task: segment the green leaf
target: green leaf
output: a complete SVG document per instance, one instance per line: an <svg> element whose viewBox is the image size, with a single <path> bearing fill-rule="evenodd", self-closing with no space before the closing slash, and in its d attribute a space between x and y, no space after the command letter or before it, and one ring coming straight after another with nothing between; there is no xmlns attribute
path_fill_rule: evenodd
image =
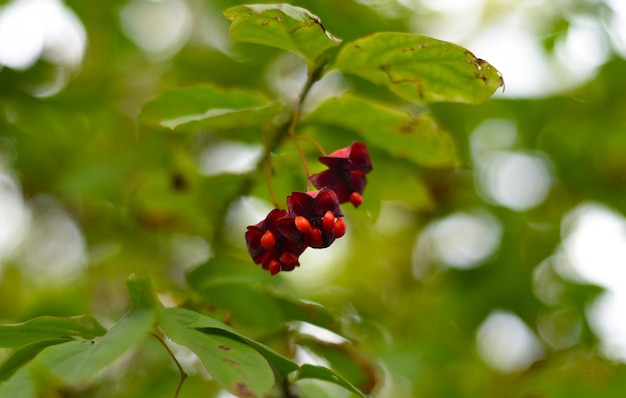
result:
<svg viewBox="0 0 626 398"><path fill-rule="evenodd" d="M29 367L23 367L15 373L10 379L0 384L0 397L29 398L36 398L35 385Z"/></svg>
<svg viewBox="0 0 626 398"><path fill-rule="evenodd" d="M268 283L271 281L269 273L259 273L257 268L252 266L249 259L242 260L237 258L224 255L218 255L199 265L188 273L186 278L187 282L192 289L199 290L208 283L219 282L229 282L233 281L245 283Z"/></svg>
<svg viewBox="0 0 626 398"><path fill-rule="evenodd" d="M155 99L147 103L141 112L140 119L145 122L159 125L177 131L183 131L188 132L240 128L259 125L268 121L278 114L281 108L280 104L271 102L256 92L238 89L226 90L210 85L201 85L168 90Z"/></svg>
<svg viewBox="0 0 626 398"><path fill-rule="evenodd" d="M34 356L30 363L12 376L2 387L9 390L27 384L36 384L39 380L33 377L46 373L68 385L77 385L90 379L139 342L154 325L154 298L147 278L138 278L133 276L128 279L127 284L131 300L131 310L122 317L108 332L91 317L60 318L48 317L37 318L20 325L1 327L5 332L5 341L13 346L21 346L29 344L14 353L0 369L0 374L7 376ZM81 340L70 340L74 337L81 337Z"/></svg>
<svg viewBox="0 0 626 398"><path fill-rule="evenodd" d="M330 382L340 386L360 397L367 398L367 396L357 388L349 382L330 369L321 366L317 366L308 364L304 364L299 369L295 377L295 381L310 378Z"/></svg>
<svg viewBox="0 0 626 398"><path fill-rule="evenodd" d="M305 347L312 352L326 361L334 371L343 377L355 386L359 386L365 393L370 393L375 384L377 371L373 361L358 350L355 345L348 343L344 343L336 344L322 341L314 337L304 334L296 336L295 343Z"/></svg>
<svg viewBox="0 0 626 398"><path fill-rule="evenodd" d="M442 131L429 114L415 117L406 112L348 93L339 98L332 98L323 103L304 119L302 123L336 126L357 133L370 146L376 146L393 156L406 159L418 165L433 168L441 168L454 166L457 162L456 151L453 140L446 132Z"/></svg>
<svg viewBox="0 0 626 398"><path fill-rule="evenodd" d="M281 311L274 299L270 296L266 290L243 283L230 283L212 283L205 286L199 290L200 295L213 305L223 308L227 308L232 314L233 324L236 327L242 326L248 330L263 331L272 331L279 327L285 320Z"/></svg>
<svg viewBox="0 0 626 398"><path fill-rule="evenodd" d="M23 323L11 325L0 325L0 347L16 348L42 340L57 338L80 338L89 340L102 335L107 331L93 317L87 315L65 318L49 316L38 317Z"/></svg>
<svg viewBox="0 0 626 398"><path fill-rule="evenodd" d="M162 320L162 327L172 340L191 349L200 359L213 378L223 387L235 395L242 397L263 397L274 386L274 374L267 360L256 350L249 345L242 342L234 336L201 332L201 331L186 327L183 323L177 322L175 318L164 316Z"/></svg>
<svg viewBox="0 0 626 398"><path fill-rule="evenodd" d="M312 302L307 302L284 296L275 295L273 298L282 311L286 321L291 321L295 320L307 322L332 331L338 333L340 333L339 321L335 315L331 313L328 309L320 304Z"/></svg>
<svg viewBox="0 0 626 398"><path fill-rule="evenodd" d="M256 4L236 6L228 9L223 14L232 21L230 29L230 36L236 41L260 44L292 52L298 54L304 58L312 70L315 66L317 58L327 50L338 45L340 41L328 32L318 17L304 9L286 4Z"/></svg>
<svg viewBox="0 0 626 398"><path fill-rule="evenodd" d="M21 367L27 363L46 347L53 345L64 343L71 340L68 338L54 338L52 339L39 340L21 347L13 352L0 367L0 381L4 381L10 377Z"/></svg>
<svg viewBox="0 0 626 398"><path fill-rule="evenodd" d="M127 292L128 290L131 306L131 311L143 309L154 309L156 304L157 300L152 289L150 279L146 277L139 277L133 274L127 279L126 284Z"/></svg>
<svg viewBox="0 0 626 398"><path fill-rule="evenodd" d="M160 312L160 323L168 335L169 333L168 329L171 327L177 328L179 324L190 329L216 329L230 334L242 340L262 354L273 367L280 376L284 377L298 368L298 365L288 359L281 354L263 344L252 339L223 323L205 315L189 310L181 308L163 308Z"/></svg>
<svg viewBox="0 0 626 398"><path fill-rule="evenodd" d="M383 32L366 36L343 46L332 66L344 72L359 76L376 84L384 86L403 99L415 102L438 102L442 101L472 103L480 103L493 94L503 83L502 77L496 69L484 60L475 57L469 50L451 43L423 36L404 33L391 33Z"/></svg>
<svg viewBox="0 0 626 398"><path fill-rule="evenodd" d="M68 343L46 349L37 357L37 361L42 363L55 373L61 376L64 381L69 384L76 384L87 380L109 365L116 359L141 341L153 327L155 315L153 310L154 304L153 294L148 279L131 276L127 281L127 288L129 292L131 303L131 309L112 327L106 333L102 338L83 344L72 344Z"/></svg>
<svg viewBox="0 0 626 398"><path fill-rule="evenodd" d="M74 385L88 380L109 365L116 359L140 342L147 334L153 326L153 312L146 310L136 310L128 313L117 323L98 341L88 342L71 342L47 348L37 357L37 361L42 363L54 373L60 376L67 384Z"/></svg>
<svg viewBox="0 0 626 398"><path fill-rule="evenodd" d="M43 371L49 373L50 377L57 379L67 385L75 385L86 382L112 363L116 359L130 349L140 341L153 326L153 312L143 309L129 312L100 339L90 340L75 340L46 347L26 366L12 376L2 388L11 391L18 386L23 386L40 382L39 378Z"/></svg>
<svg viewBox="0 0 626 398"><path fill-rule="evenodd" d="M273 331L285 323L296 320L308 322L337 332L339 328L339 322L327 309L317 303L309 303L288 297L279 295L264 287L244 282L232 281L210 282L198 288L198 292L213 305L226 308L231 312L233 321L248 328ZM260 307L264 311L259 311Z"/></svg>
<svg viewBox="0 0 626 398"><path fill-rule="evenodd" d="M419 174L414 165L396 158L392 160L391 156L384 158L377 156L377 160L384 161L386 165L389 165L385 173L372 173L368 174L368 184L372 189L366 191L368 199L362 205L364 209L373 214L378 214L378 209L371 208L380 204L380 200L397 201L402 203L412 209L420 211L428 211L433 209L435 204L429 189ZM455 165L451 158L450 163Z"/></svg>

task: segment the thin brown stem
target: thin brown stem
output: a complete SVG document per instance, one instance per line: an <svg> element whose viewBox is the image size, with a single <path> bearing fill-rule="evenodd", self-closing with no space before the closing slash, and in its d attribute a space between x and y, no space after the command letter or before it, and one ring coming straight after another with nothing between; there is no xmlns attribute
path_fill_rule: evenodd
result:
<svg viewBox="0 0 626 398"><path fill-rule="evenodd" d="M305 83L300 93L296 99L293 111L289 120L275 129L275 134L268 137L265 147L265 155L259 161L255 172L250 174L243 178L239 187L228 199L224 200L220 209L216 212L217 217L214 223L217 227L213 233L211 244L219 251L221 247L228 247L223 243L224 237L223 231L226 226L226 218L229 206L237 199L250 193L261 173L265 172L266 182L275 206L279 208L277 200L269 182L271 178L271 167L268 171L264 169L271 161L271 155L284 141L289 136L296 136L295 131L300 119L300 111L301 105L314 83L321 78L323 70L323 64L309 72Z"/></svg>
<svg viewBox="0 0 626 398"><path fill-rule="evenodd" d="M181 378L177 386L175 393L174 398L178 398L182 386L188 375L184 370L169 347L161 337L155 333L151 332L149 333L157 339L160 343L166 350L171 358L172 358L179 371Z"/></svg>
<svg viewBox="0 0 626 398"><path fill-rule="evenodd" d="M292 135L292 140L300 156L302 162L305 169L306 177L306 191L310 191L310 173L307 160L305 155L301 147L298 143L295 136Z"/></svg>
<svg viewBox="0 0 626 398"><path fill-rule="evenodd" d="M296 137L307 141L314 145L318 150L322 156L326 156L327 155L325 151L321 145L314 139L310 137L304 136L298 136Z"/></svg>
<svg viewBox="0 0 626 398"><path fill-rule="evenodd" d="M296 127L300 120L302 102L303 102L314 83L319 79L321 70L309 70L308 76L301 92L296 98L291 119L290 118L287 131L291 138L299 154L306 172L306 191L310 191L310 173L304 152L296 139ZM319 145L317 149L321 149Z"/></svg>
<svg viewBox="0 0 626 398"><path fill-rule="evenodd" d="M271 179L273 174L273 167L271 157L271 153L267 139L265 137L264 141L265 155L266 160L265 165L265 175L266 185L271 198L272 202L276 208L280 208L276 195L274 191Z"/></svg>

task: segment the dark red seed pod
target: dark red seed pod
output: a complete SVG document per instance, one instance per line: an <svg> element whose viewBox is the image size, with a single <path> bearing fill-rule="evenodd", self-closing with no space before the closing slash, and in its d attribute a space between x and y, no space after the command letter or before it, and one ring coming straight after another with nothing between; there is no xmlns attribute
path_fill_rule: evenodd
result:
<svg viewBox="0 0 626 398"><path fill-rule="evenodd" d="M293 268L298 262L298 256L292 253L288 252L283 252L279 258L280 262L285 265L289 268Z"/></svg>
<svg viewBox="0 0 626 398"><path fill-rule="evenodd" d="M267 251L270 251L275 246L276 242L276 240L274 236L271 231L267 230L263 235L261 238L261 244L263 248Z"/></svg>
<svg viewBox="0 0 626 398"><path fill-rule="evenodd" d="M358 193L356 192L352 192L349 198L350 203L356 208L357 208L361 205L363 201L363 197Z"/></svg>
<svg viewBox="0 0 626 398"><path fill-rule="evenodd" d="M269 264L268 268L272 276L280 272L281 270L281 264L276 260L271 260Z"/></svg>
<svg viewBox="0 0 626 398"><path fill-rule="evenodd" d="M345 235L346 231L346 226L345 222L342 218L338 218L336 222L335 221L334 230L333 228L335 238L339 238Z"/></svg>
<svg viewBox="0 0 626 398"><path fill-rule="evenodd" d="M367 182L366 175L373 169L370 157L365 143L355 142L348 147L340 149L327 156L319 157L320 162L329 168L317 174L312 175L310 179L314 186L319 189L327 187L333 190L336 194L339 203L344 203L350 201L356 208L360 205L362 200L357 197L351 198L351 194L356 193L362 196Z"/></svg>
<svg viewBox="0 0 626 398"><path fill-rule="evenodd" d="M309 234L311 231L311 226L309 221L305 217L301 216L296 216L294 220L295 221L295 225L298 230L299 231L304 234Z"/></svg>
<svg viewBox="0 0 626 398"><path fill-rule="evenodd" d="M325 214L322 219L322 226L325 231L328 232L332 231L335 225L335 217L332 211L328 210Z"/></svg>
<svg viewBox="0 0 626 398"><path fill-rule="evenodd" d="M309 235L308 234L309 241L308 243L310 247L319 248L323 246L322 235L322 233L320 229L316 227L313 227Z"/></svg>

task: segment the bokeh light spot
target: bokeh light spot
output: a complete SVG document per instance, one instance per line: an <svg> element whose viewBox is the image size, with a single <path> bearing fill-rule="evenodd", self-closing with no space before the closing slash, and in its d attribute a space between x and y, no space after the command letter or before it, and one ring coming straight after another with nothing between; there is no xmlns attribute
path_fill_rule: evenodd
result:
<svg viewBox="0 0 626 398"><path fill-rule="evenodd" d="M606 292L595 300L593 304L588 308L587 315L590 325L595 334L600 338L601 343L600 348L603 354L609 359L626 363L626 314L624 310L626 307L626 290Z"/></svg>
<svg viewBox="0 0 626 398"><path fill-rule="evenodd" d="M538 319L538 330L541 337L553 348L559 350L569 348L578 342L582 333L582 320L576 311L568 309L560 309L545 314L541 314Z"/></svg>
<svg viewBox="0 0 626 398"><path fill-rule="evenodd" d="M564 281L559 276L554 269L553 262L554 264L553 257L550 257L539 264L533 271L533 291L536 297L537 297L545 303L549 305L557 305L561 299L566 287Z"/></svg>
<svg viewBox="0 0 626 398"><path fill-rule="evenodd" d="M85 30L81 22L75 14L58 0L14 0L0 10L0 64L18 70L24 70L29 68L42 56L47 60L58 65L72 68L76 68L82 60L87 42Z"/></svg>
<svg viewBox="0 0 626 398"><path fill-rule="evenodd" d="M30 217L30 212L23 199L20 187L14 178L0 169L0 266L4 260L13 256L25 235Z"/></svg>
<svg viewBox="0 0 626 398"><path fill-rule="evenodd" d="M476 170L479 191L486 200L509 208L518 211L523 211L534 207L543 202L550 190L553 182L551 164L546 156L539 152L503 151L498 151L490 154L479 164Z"/></svg>
<svg viewBox="0 0 626 398"><path fill-rule="evenodd" d="M133 0L124 6L120 12L120 19L122 30L135 44L145 52L158 60L166 59L173 55L186 43L191 31L192 14L185 2L181 0L148 1L142 0Z"/></svg>
<svg viewBox="0 0 626 398"><path fill-rule="evenodd" d="M503 373L510 373L524 370L543 355L543 350L538 340L530 328L516 315L506 311L494 310L479 327L476 335L477 349L481 357L490 367Z"/></svg>
<svg viewBox="0 0 626 398"><path fill-rule="evenodd" d="M32 221L24 242L27 249L23 254L23 265L21 269L27 278L38 284L64 284L76 279L81 275L83 269L87 262L86 245L82 232L79 227L69 214L55 203L53 199L46 197L39 197L34 201Z"/></svg>
<svg viewBox="0 0 626 398"><path fill-rule="evenodd" d="M583 82L594 76L599 67L606 62L610 54L610 47L606 31L594 20L587 18L586 19L577 21L569 27L567 34L563 40L557 43L555 50L556 57L563 72L556 75L562 83L562 85L574 86Z"/></svg>
<svg viewBox="0 0 626 398"><path fill-rule="evenodd" d="M513 148L518 138L517 129L516 125L512 121L505 119L488 119L483 122L474 129L470 136L470 148L472 157L475 162L479 162L493 152L500 150L507 150Z"/></svg>
<svg viewBox="0 0 626 398"><path fill-rule="evenodd" d="M496 251L499 246L502 230L502 226L494 216L484 211L476 211L472 213L461 212L452 214L443 219L435 221L427 226L418 238L413 255L413 273L418 279L423 276L431 263L442 263L453 268L468 269L479 265Z"/></svg>
<svg viewBox="0 0 626 398"><path fill-rule="evenodd" d="M626 362L626 314L623 310L626 306L626 218L617 212L603 205L596 203L586 203L577 207L565 216L562 223L563 242L556 257L555 269L564 277L577 282L596 284L608 290L588 307L587 317L592 328L600 339L602 352L609 358Z"/></svg>
<svg viewBox="0 0 626 398"><path fill-rule="evenodd" d="M592 203L588 203L579 206L564 217L563 226L563 233L564 237L561 254L558 258L557 270L564 276L579 282L581 281L596 284L610 289L619 290L626 289L626 219L621 215L603 205Z"/></svg>
<svg viewBox="0 0 626 398"><path fill-rule="evenodd" d="M221 142L212 144L206 147L201 153L199 157L199 168L202 173L209 176L227 173L234 174L242 174L254 170L259 160L263 154L263 147L260 145L248 145L236 142L228 141Z"/></svg>

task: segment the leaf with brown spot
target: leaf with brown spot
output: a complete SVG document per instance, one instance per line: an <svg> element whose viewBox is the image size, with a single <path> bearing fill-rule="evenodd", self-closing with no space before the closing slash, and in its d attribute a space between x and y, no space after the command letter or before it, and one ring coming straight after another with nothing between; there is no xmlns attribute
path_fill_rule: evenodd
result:
<svg viewBox="0 0 626 398"><path fill-rule="evenodd" d="M227 9L223 14L232 21L230 29L230 36L236 41L260 44L296 53L304 58L311 68L315 67L316 61L325 51L338 45L341 41L328 32L319 18L303 8L293 6L286 4L256 4L238 6Z"/></svg>
<svg viewBox="0 0 626 398"><path fill-rule="evenodd" d="M343 46L332 66L344 72L359 76L376 84L386 87L400 97L410 101L424 103L445 101L449 102L480 103L492 95L499 87L503 86L503 80L499 72L485 60L480 59L463 47L447 42L424 36L402 33L381 32L366 36Z"/></svg>
<svg viewBox="0 0 626 398"><path fill-rule="evenodd" d="M222 358L222 361L230 365L235 366L242 366L242 364L235 360L228 358Z"/></svg>
<svg viewBox="0 0 626 398"><path fill-rule="evenodd" d="M242 383L237 383L234 387L234 391L236 391L236 395L239 397L246 398L250 397L251 398L256 396L249 390L246 384Z"/></svg>
<svg viewBox="0 0 626 398"><path fill-rule="evenodd" d="M259 352L271 365L278 376L285 377L290 373L298 369L298 365L274 350L259 342L250 338L233 328L223 323L203 314L182 308L163 308L160 312L160 316L161 324L168 334L172 326L175 331L181 327L196 331L202 330L208 334L212 335L217 333L226 334L237 341L242 341ZM224 346L233 347L225 343Z"/></svg>
<svg viewBox="0 0 626 398"><path fill-rule="evenodd" d="M191 349L200 359L206 369L219 384L230 392L240 397L262 397L269 392L274 384L274 373L268 362L258 351L239 339L222 333L206 333L189 327L179 321L176 317L168 316L166 312L162 312L160 318L161 326L170 338L178 343Z"/></svg>

